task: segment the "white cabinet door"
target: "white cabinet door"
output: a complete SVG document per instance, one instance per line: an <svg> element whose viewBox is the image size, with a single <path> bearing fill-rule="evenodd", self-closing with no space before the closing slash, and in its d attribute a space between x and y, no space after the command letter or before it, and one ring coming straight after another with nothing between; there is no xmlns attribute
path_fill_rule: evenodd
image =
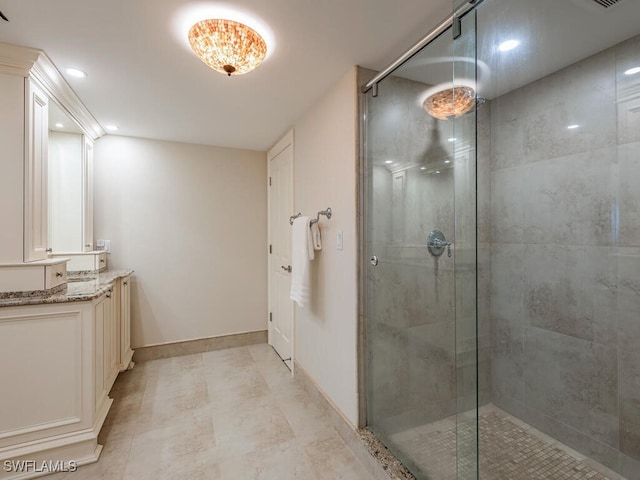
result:
<svg viewBox="0 0 640 480"><path fill-rule="evenodd" d="M119 371L118 367L119 355L119 343L117 323L116 319L119 295L116 295L112 290L106 295L107 301L104 331L104 349L105 355L104 368L105 386L107 394L111 389Z"/></svg>
<svg viewBox="0 0 640 480"><path fill-rule="evenodd" d="M26 127L24 189L24 262L43 260L47 258L48 216L48 182L47 169L48 147L48 98L42 89L30 79L25 79L26 103Z"/></svg>
<svg viewBox="0 0 640 480"><path fill-rule="evenodd" d="M91 251L94 249L93 228L93 142L85 136L84 141L83 157L84 177L83 185L84 189L83 196L84 200L83 209L83 251Z"/></svg>
<svg viewBox="0 0 640 480"><path fill-rule="evenodd" d="M130 299L130 275L120 280L120 361L119 370L123 371L129 368L133 355L133 351L131 348L131 344Z"/></svg>
<svg viewBox="0 0 640 480"><path fill-rule="evenodd" d="M107 393L105 375L105 324L109 315L108 306L108 299L104 296L94 304L94 325L95 337L94 341L95 363L94 377L95 383L95 404L96 412L101 411L101 407L107 398Z"/></svg>
<svg viewBox="0 0 640 480"><path fill-rule="evenodd" d="M95 379L96 383L96 407L98 411L102 403L107 400L108 394L118 374L118 354L119 342L117 337L115 311L113 291L110 291L96 303L94 308L96 337L95 341L96 363Z"/></svg>

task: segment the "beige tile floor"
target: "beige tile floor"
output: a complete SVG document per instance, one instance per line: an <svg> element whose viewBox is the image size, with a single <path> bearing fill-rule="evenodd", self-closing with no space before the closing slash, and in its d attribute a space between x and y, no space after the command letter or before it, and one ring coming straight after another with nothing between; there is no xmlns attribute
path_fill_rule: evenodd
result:
<svg viewBox="0 0 640 480"><path fill-rule="evenodd" d="M298 479L313 480L372 479L331 425L329 412L309 394L301 383L291 378L289 371L268 345L261 344L180 357L150 361L136 365L133 370L120 374L111 392L114 403L98 439L104 448L98 463L80 467L76 472L49 476L46 480L161 480L165 479L280 480Z"/></svg>

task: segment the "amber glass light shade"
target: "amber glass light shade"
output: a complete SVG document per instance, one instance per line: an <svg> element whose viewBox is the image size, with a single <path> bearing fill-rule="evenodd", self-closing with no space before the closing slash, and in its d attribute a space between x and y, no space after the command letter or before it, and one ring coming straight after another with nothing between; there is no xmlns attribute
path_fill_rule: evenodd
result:
<svg viewBox="0 0 640 480"><path fill-rule="evenodd" d="M445 120L453 116L458 117L462 116L473 108L476 102L475 92L473 88L466 86L455 86L438 91L432 94L424 101L423 105L426 111L432 116L438 119Z"/></svg>
<svg viewBox="0 0 640 480"><path fill-rule="evenodd" d="M229 75L241 75L251 71L258 67L266 57L267 49L265 41L256 31L245 25L231 20L221 19L207 19L194 24L189 31L188 37L191 47L201 60L216 71Z"/></svg>

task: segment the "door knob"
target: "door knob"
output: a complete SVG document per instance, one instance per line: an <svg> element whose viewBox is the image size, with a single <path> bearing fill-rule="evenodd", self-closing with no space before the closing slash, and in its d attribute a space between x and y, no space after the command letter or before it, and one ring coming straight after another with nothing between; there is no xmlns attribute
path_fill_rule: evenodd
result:
<svg viewBox="0 0 640 480"><path fill-rule="evenodd" d="M281 266L281 268L289 273L293 272L292 271L292 269L290 265L288 266Z"/></svg>
<svg viewBox="0 0 640 480"><path fill-rule="evenodd" d="M377 266L379 262L378 256L374 255L373 255L370 260L371 265L373 266Z"/></svg>

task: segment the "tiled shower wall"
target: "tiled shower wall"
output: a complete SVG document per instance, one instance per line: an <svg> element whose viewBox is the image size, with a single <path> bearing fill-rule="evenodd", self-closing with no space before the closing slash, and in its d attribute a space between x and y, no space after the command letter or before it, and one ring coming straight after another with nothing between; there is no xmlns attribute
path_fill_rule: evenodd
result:
<svg viewBox="0 0 640 480"><path fill-rule="evenodd" d="M491 376L493 403L633 480L640 480L640 79L622 74L627 69L640 63L640 37L634 38L537 81L490 101L491 150L490 157L490 314L493 346Z"/></svg>

